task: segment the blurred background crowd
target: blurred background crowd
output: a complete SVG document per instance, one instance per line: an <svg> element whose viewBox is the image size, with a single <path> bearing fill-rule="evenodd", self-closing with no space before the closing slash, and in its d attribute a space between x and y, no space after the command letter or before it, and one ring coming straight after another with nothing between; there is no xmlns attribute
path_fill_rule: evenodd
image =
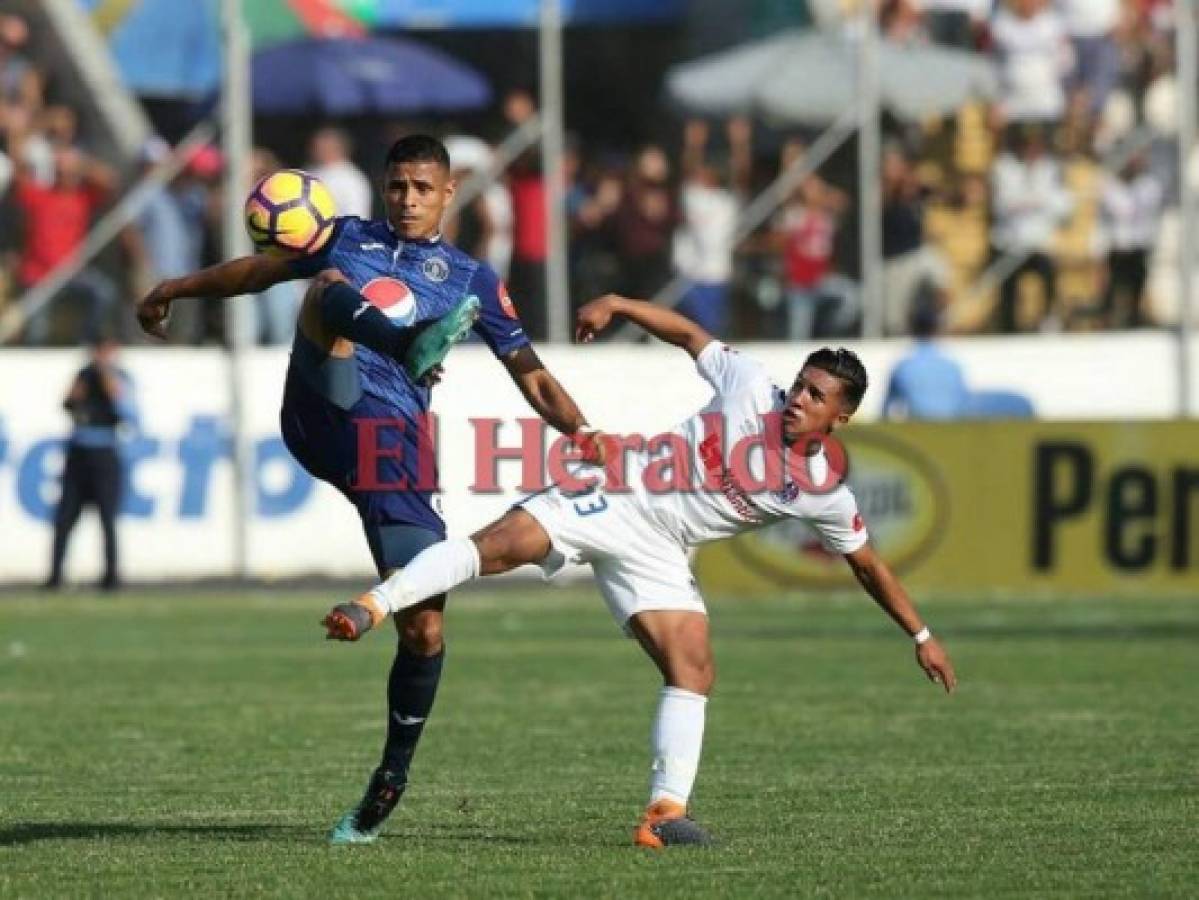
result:
<svg viewBox="0 0 1199 900"><path fill-rule="evenodd" d="M938 327L955 334L1169 327L1177 321L1180 171L1199 174L1177 158L1177 95L1172 0L886 0L878 5L878 28L888 52L929 59L928 79L940 77L934 53L968 54L994 71L994 90L932 115L911 115L887 106L883 112L881 179L883 332L910 335L914 317L935 311ZM852 37L861 20L850 0L798 0L733 4L694 0L673 20L573 29L566 34L565 177L571 299L576 304L609 290L647 298L673 285L680 309L731 339L779 340L858 335L862 318L856 143L851 139L795 184L754 228L743 227L745 207L780 174L801 162L828 123L704 113L675 102L666 87L671 66L798 28L818 30L827 42ZM136 93L156 132L123 158L96 129L91 96L68 83L62 43L38 39L46 22L24 4L0 4L0 310L15 309L58 264L80 253L94 224L140 179L170 159L172 146L214 107L209 98ZM460 181L495 168L497 146L537 114L535 34L416 33L484 73L490 101L469 113L398 116L256 111L254 177L284 165L305 167L324 179L345 215L380 215L381 160L390 140L417 127L444 137ZM135 213L37 314L25 316L9 344L63 345L109 333L134 340L131 304L155 282L221 260L223 154L210 143L190 152L176 177L149 191ZM545 336L547 234L544 170L535 144L472 195L446 226L449 239L501 272L532 334ZM257 339L266 345L290 342L299 288L284 285L257 299ZM220 307L181 307L172 338L184 344L220 343L225 329ZM79 6L103 32L107 4L79 0ZM743 12L735 28L727 24L733 7ZM886 83L889 56L882 55L879 74Z"/></svg>

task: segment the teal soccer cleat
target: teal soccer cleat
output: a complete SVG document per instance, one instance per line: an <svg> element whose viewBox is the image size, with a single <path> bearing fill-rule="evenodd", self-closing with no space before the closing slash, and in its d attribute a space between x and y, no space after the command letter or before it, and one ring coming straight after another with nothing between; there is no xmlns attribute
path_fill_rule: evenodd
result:
<svg viewBox="0 0 1199 900"><path fill-rule="evenodd" d="M335 825L329 835L329 843L336 846L343 845L370 844L376 840L382 827L382 822L375 829L361 830L356 826L357 808L346 813Z"/></svg>
<svg viewBox="0 0 1199 900"><path fill-rule="evenodd" d="M443 317L424 328L413 340L403 358L403 366L412 380L419 383L425 380L432 370L443 362L453 345L464 339L479 316L481 304L479 298L473 294L466 297L453 309Z"/></svg>
<svg viewBox="0 0 1199 900"><path fill-rule="evenodd" d="M398 780L394 773L379 768L373 774L362 800L335 824L329 835L329 844L334 845L372 844L378 837L385 821L399 802L407 784Z"/></svg>

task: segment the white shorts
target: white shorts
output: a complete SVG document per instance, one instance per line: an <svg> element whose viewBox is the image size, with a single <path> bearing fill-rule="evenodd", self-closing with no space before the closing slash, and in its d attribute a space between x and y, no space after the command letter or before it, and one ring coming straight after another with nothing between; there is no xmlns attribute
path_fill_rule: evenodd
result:
<svg viewBox="0 0 1199 900"><path fill-rule="evenodd" d="M707 613L698 590L683 546L649 519L630 493L607 494L600 487L581 495L567 496L556 485L517 504L538 520L549 536L552 546L549 555L539 564L548 579L558 573L567 563L592 565L598 586L613 616L627 631L627 621L636 613L654 610L681 610Z"/></svg>

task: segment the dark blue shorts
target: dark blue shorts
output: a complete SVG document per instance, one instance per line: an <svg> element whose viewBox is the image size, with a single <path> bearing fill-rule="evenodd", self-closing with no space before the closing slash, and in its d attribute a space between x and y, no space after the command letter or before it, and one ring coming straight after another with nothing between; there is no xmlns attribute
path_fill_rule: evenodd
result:
<svg viewBox="0 0 1199 900"><path fill-rule="evenodd" d="M329 392L316 385L297 368L293 352L293 365L289 367L281 412L281 433L287 448L308 473L338 489L357 509L377 567L381 573L404 565L422 548L445 538L445 524L436 509L437 477L433 445L419 428L384 401L360 391ZM353 359L334 361L353 367Z"/></svg>

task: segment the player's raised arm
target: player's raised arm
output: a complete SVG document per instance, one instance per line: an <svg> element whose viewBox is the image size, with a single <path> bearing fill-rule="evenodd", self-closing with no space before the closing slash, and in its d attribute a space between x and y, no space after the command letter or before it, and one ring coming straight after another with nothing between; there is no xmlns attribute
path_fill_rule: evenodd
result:
<svg viewBox="0 0 1199 900"><path fill-rule="evenodd" d="M166 339L166 324L172 303L177 299L190 298L225 298L260 292L280 282L299 277L289 259L262 254L256 254L227 261L178 278L165 280L154 287L137 305L137 316L142 329L147 333L161 339Z"/></svg>
<svg viewBox="0 0 1199 900"><path fill-rule="evenodd" d="M916 660L931 681L941 684L948 694L954 690L957 679L948 654L930 633L899 580L869 543L844 556L858 581L867 592L916 643Z"/></svg>
<svg viewBox="0 0 1199 900"><path fill-rule="evenodd" d="M609 294L584 305L578 312L576 318L576 340L581 343L590 342L600 332L609 326L613 318L620 317L633 322L658 339L686 350L693 358L697 358L702 350L714 340L713 336L694 322L678 313L646 301L628 298L613 294Z"/></svg>
<svg viewBox="0 0 1199 900"><path fill-rule="evenodd" d="M573 399L544 365L532 347L525 346L505 356L503 362L518 388L541 418L561 433L571 435L587 425L586 420Z"/></svg>

